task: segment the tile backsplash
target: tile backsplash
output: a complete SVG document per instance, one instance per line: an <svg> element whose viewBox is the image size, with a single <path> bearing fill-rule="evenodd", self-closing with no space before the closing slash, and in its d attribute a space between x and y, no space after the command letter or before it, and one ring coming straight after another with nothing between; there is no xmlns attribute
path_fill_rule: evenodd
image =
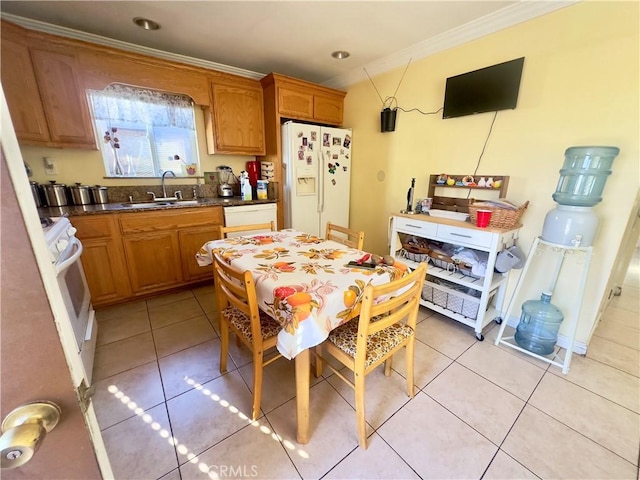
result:
<svg viewBox="0 0 640 480"><path fill-rule="evenodd" d="M109 186L108 189L109 202L128 202L131 195L133 202L141 202L150 200L151 196L146 192L153 192L158 197L162 197L162 187L159 185L151 185L147 186ZM193 187L196 187L196 191L198 198L208 198L217 197L216 185L204 184L200 184L196 185L192 184L172 184L166 186L167 196L174 196L174 192L181 191L184 199L193 199Z"/></svg>

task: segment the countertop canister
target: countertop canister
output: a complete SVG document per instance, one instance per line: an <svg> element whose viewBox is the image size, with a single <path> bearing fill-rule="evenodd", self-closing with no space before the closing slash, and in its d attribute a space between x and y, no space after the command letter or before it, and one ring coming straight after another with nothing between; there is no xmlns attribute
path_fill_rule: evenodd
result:
<svg viewBox="0 0 640 480"><path fill-rule="evenodd" d="M104 204L109 203L108 192L108 187L99 185L94 186L90 187L91 192L93 201L93 203L98 204Z"/></svg>
<svg viewBox="0 0 640 480"><path fill-rule="evenodd" d="M86 185L82 185L81 183L77 183L73 186L70 186L69 188L74 205L87 205L92 203L90 187Z"/></svg>
<svg viewBox="0 0 640 480"><path fill-rule="evenodd" d="M69 204L69 198L66 184L58 184L51 180L49 185L42 185L43 191L45 196L46 202L48 206L65 206Z"/></svg>

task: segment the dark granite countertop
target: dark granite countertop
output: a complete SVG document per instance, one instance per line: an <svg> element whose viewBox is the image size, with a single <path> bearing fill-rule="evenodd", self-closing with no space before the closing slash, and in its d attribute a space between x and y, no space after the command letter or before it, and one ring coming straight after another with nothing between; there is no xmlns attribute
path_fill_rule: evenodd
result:
<svg viewBox="0 0 640 480"><path fill-rule="evenodd" d="M46 217L67 216L136 212L164 210L182 208L192 208L237 206L257 204L275 203L275 200L254 200L246 201L238 197L225 198L217 197L215 198L201 198L196 201L188 200L173 202L118 202L103 204L51 207L42 207L38 208L39 217Z"/></svg>

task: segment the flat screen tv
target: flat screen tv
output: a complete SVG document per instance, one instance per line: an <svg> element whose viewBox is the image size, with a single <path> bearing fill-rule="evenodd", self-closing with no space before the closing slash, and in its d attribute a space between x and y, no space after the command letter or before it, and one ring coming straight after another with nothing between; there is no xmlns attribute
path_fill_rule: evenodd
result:
<svg viewBox="0 0 640 480"><path fill-rule="evenodd" d="M524 61L524 57L516 59L455 76L447 78L446 84L443 113L443 118L452 118L486 112L516 108L521 77Z"/></svg>

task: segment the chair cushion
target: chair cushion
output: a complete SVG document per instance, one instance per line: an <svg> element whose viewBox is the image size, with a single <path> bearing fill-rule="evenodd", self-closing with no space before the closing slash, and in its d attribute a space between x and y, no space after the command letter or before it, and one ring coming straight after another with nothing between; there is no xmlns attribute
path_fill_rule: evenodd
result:
<svg viewBox="0 0 640 480"><path fill-rule="evenodd" d="M414 334L413 329L406 325L396 323L367 337L367 353L365 363L365 367L369 366L377 361L407 338ZM328 339L331 343L351 357L355 358L358 327L358 317L342 325L330 332Z"/></svg>
<svg viewBox="0 0 640 480"><path fill-rule="evenodd" d="M252 341L252 335L250 319L242 312L234 307L229 306L221 313L227 321L234 326L250 341ZM263 340L277 335L282 330L282 326L275 320L264 312L260 311L260 322Z"/></svg>

